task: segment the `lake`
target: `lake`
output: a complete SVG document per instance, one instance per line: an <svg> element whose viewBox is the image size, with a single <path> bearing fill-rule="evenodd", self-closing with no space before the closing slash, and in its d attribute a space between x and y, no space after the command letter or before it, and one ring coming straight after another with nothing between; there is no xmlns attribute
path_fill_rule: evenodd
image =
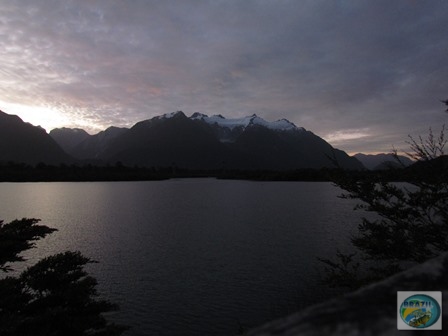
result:
<svg viewBox="0 0 448 336"><path fill-rule="evenodd" d="M31 264L45 256L67 250L77 250L100 262L88 266L89 272L98 279L100 295L120 305L121 310L108 315L109 319L130 325L132 329L125 335L236 335L240 326L253 327L312 303L323 300L331 293L321 285L322 267L315 257L332 257L337 247L344 249L360 221L361 213L353 211L354 201L340 199L341 190L329 183L305 182L260 182L205 179L180 179L163 181L134 182L38 183L0 183L0 218L8 222L16 218L28 217L41 218L41 223L59 230L38 243L36 248L25 253ZM22 269L27 265L21 262L15 269Z"/></svg>

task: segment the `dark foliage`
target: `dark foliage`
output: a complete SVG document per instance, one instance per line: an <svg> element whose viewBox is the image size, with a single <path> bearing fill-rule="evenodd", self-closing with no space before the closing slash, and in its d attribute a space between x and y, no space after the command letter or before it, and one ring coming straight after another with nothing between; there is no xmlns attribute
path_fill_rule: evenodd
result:
<svg viewBox="0 0 448 336"><path fill-rule="evenodd" d="M10 223L5 224L1 219L0 222L0 271L6 272L12 269L6 264L9 262L15 262L25 260L19 254L23 251L34 247L34 242L57 230L41 225L36 224L40 221L37 219L29 219L25 218L20 220L15 220Z"/></svg>
<svg viewBox="0 0 448 336"><path fill-rule="evenodd" d="M84 271L84 266L93 261L77 252L65 252L45 258L33 266L29 267L17 277L9 276L0 280L0 334L5 336L58 335L76 336L81 335L120 335L126 328L122 326L109 323L102 314L119 308L115 305L105 300L97 300L96 280ZM56 230L37 224L40 220L34 219L23 219L0 225L0 257L2 261L2 270L5 272L12 269L4 265L8 262L23 261L19 253L33 247L35 241Z"/></svg>
<svg viewBox="0 0 448 336"><path fill-rule="evenodd" d="M34 166L21 163L9 162L2 164L0 161L0 181L5 182L21 182L25 181L30 182L43 181L47 182L62 181L128 181L159 180L166 179L172 175L172 168L157 168L129 167L125 166L118 162L114 165L105 165L107 166L87 164L82 166L78 165L68 165L62 164L57 166L40 163Z"/></svg>
<svg viewBox="0 0 448 336"><path fill-rule="evenodd" d="M139 181L160 180L172 178L183 178L212 177L226 179L264 180L277 181L330 181L334 173L332 169L325 168L321 169L300 169L283 171L267 170L248 170L226 169L225 168L213 170L203 169L191 169L179 168L175 166L167 167L153 167L149 168L136 166L132 167L126 166L118 162L114 165L99 166L90 164L81 166L77 165L64 165L54 166L41 163L34 166L18 163L8 162L0 165L0 181L6 182L41 181Z"/></svg>
<svg viewBox="0 0 448 336"><path fill-rule="evenodd" d="M445 104L447 107L448 105L448 99L446 100L442 100L441 102ZM448 108L447 110L444 112L448 112Z"/></svg>
<svg viewBox="0 0 448 336"><path fill-rule="evenodd" d="M358 226L358 233L352 237L351 241L357 252L352 254L336 253L336 260L320 259L326 266L327 275L326 282L333 287L343 287L355 289L372 282L377 281L403 270L412 265L423 262L448 250L448 169L447 158L444 154L445 139L443 126L440 136L435 138L431 129L426 140L420 137L418 141L411 138L412 157L419 162L402 171L402 180L407 184L398 184L385 181L380 175L366 175L354 177L344 172L335 176L334 183L347 192L342 198L359 200L361 202L355 207L374 215L362 219L362 223Z"/></svg>

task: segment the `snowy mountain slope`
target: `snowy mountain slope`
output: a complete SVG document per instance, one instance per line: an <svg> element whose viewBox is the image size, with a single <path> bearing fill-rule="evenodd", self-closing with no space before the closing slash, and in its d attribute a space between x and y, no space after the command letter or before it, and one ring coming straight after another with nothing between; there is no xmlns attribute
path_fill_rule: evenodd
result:
<svg viewBox="0 0 448 336"><path fill-rule="evenodd" d="M193 120L200 120L206 122L207 124L214 125L232 130L236 128L240 128L244 129L251 126L256 125L264 127L273 130L280 131L303 130L303 128L299 128L295 125L289 121L285 119L278 120L273 122L269 122L254 114L253 115L240 118L227 119L221 115L214 115L210 117L204 114L194 113L190 118Z"/></svg>

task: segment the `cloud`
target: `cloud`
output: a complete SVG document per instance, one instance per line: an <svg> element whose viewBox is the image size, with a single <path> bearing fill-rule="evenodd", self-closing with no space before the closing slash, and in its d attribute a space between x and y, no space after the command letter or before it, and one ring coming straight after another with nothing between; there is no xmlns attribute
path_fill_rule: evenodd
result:
<svg viewBox="0 0 448 336"><path fill-rule="evenodd" d="M268 120L285 118L322 136L355 134L346 131L369 129L371 135L354 139L330 138L346 150L351 151L363 145L370 150L399 142L410 133L418 134L445 121L446 116L438 99L446 98L448 67L445 56L448 49L446 17L448 2L393 1L251 1L172 1L40 0L16 0L0 4L0 100L9 104L19 104L56 109L70 121L65 126L93 125L91 130L112 125L129 126L140 120L171 111L200 112L236 117L256 113Z"/></svg>
<svg viewBox="0 0 448 336"><path fill-rule="evenodd" d="M333 143L350 140L355 140L367 137L371 135L368 128L363 129L340 130L335 132L333 132L325 136L325 139L330 142Z"/></svg>

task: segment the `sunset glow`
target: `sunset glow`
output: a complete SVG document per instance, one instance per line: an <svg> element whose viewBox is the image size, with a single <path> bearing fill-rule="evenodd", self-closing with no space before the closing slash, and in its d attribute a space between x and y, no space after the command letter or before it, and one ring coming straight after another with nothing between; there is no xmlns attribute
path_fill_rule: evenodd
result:
<svg viewBox="0 0 448 336"><path fill-rule="evenodd" d="M439 99L447 99L446 76L447 72L446 51L448 47L446 17L448 2L411 2L407 1L343 2L313 1L280 3L273 1L172 1L168 2L52 1L20 0L0 4L0 53L2 61L0 72L0 109L7 113L20 115L25 121L44 127L48 131L55 127L82 127L93 133L110 126L129 127L139 121L182 109L188 116L197 111L210 115L221 114L228 118L239 118L255 114L272 122L284 118L325 138L346 151L380 152L389 150L392 145L399 146L408 134L418 135L447 121Z"/></svg>
<svg viewBox="0 0 448 336"><path fill-rule="evenodd" d="M0 106L2 106L2 110L7 113L17 115L23 120L37 126L44 128L48 133L51 129L71 124L71 121L63 114L51 108L39 107L40 106L25 105L19 104L7 103L0 101Z"/></svg>

